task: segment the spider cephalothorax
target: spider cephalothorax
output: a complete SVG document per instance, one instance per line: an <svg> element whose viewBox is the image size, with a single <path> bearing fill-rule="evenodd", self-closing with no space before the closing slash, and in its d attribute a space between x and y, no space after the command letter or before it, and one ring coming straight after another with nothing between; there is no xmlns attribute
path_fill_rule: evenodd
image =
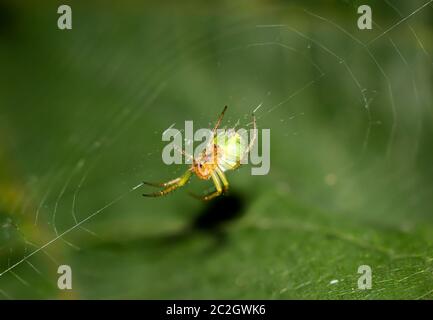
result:
<svg viewBox="0 0 433 320"><path fill-rule="evenodd" d="M192 168L193 172L197 175L198 178L205 180L209 180L211 177L217 166L217 164L215 163L205 162L197 161L199 162L195 162Z"/></svg>
<svg viewBox="0 0 433 320"><path fill-rule="evenodd" d="M233 170L240 166L241 162L251 149L255 141L256 121L253 113L253 120L254 134L249 144L242 136L233 129L225 130L217 134L217 130L221 122L227 107L226 105L212 131L212 139L205 149L201 152L197 158L194 158L191 167L180 177L165 183L154 183L144 182L144 184L165 188L160 191L149 194L143 194L144 196L155 197L162 196L167 194L186 184L194 173L199 179L208 180L212 178L216 191L199 198L203 200L209 200L220 195L228 191L229 184L224 172L229 170ZM186 155L185 151L181 150L182 153Z"/></svg>

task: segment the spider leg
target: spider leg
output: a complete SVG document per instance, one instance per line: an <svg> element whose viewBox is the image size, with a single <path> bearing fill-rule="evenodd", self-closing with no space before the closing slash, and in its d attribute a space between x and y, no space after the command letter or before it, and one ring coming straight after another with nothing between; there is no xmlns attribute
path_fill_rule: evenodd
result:
<svg viewBox="0 0 433 320"><path fill-rule="evenodd" d="M167 187L174 184L178 183L180 180L179 176L178 178L171 180L170 181L161 183L157 182L149 182L143 181L143 184L155 187Z"/></svg>
<svg viewBox="0 0 433 320"><path fill-rule="evenodd" d="M154 183L144 182L145 184L157 187L163 187L165 188L161 190L153 193L147 194L143 194L143 196L150 197L156 197L163 196L185 185L189 180L192 174L191 170L187 170L181 177L177 178L165 183Z"/></svg>
<svg viewBox="0 0 433 320"><path fill-rule="evenodd" d="M226 105L223 110L218 119L212 132L213 132L213 136L215 136L216 131L220 125L226 111L228 107L226 106L228 105Z"/></svg>
<svg viewBox="0 0 433 320"><path fill-rule="evenodd" d="M217 174L215 173L214 172L211 176L216 189L215 191L202 196L195 195L191 193L189 194L196 198L198 198L196 199L207 201L219 196L220 195L223 193L223 189L220 181Z"/></svg>
<svg viewBox="0 0 433 320"><path fill-rule="evenodd" d="M210 140L207 146L203 151L203 154L205 154L207 149L212 145L215 145L215 139L217 131L220 125L228 106L226 105L223 110L218 119L212 131L212 135Z"/></svg>
<svg viewBox="0 0 433 320"><path fill-rule="evenodd" d="M191 155L184 150L175 145L174 144L174 149L181 154L188 158L192 160L194 160L192 155Z"/></svg>
<svg viewBox="0 0 433 320"><path fill-rule="evenodd" d="M256 136L257 127L256 126L256 119L254 111L252 114L253 120L253 135L247 148L243 154L239 162L239 165L251 150L253 148L255 141L257 137Z"/></svg>
<svg viewBox="0 0 433 320"><path fill-rule="evenodd" d="M218 167L215 170L217 173L222 183L222 193L226 193L228 191L229 187L229 183L223 171Z"/></svg>

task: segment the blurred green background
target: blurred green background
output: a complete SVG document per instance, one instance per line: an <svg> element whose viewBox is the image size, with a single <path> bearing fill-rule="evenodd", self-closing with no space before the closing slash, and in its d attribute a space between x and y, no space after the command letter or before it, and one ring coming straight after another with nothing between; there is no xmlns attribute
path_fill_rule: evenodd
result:
<svg viewBox="0 0 433 320"><path fill-rule="evenodd" d="M433 44L433 6L425 1L354 2L350 1L238 1L198 2L81 1L32 3L8 0L0 4L0 298L133 299L177 298L344 299L433 299L433 169L433 108L432 104ZM187 189L202 193L212 185L194 178L188 186L165 198L151 199L140 196L149 188L130 189L143 181L165 181L179 176L187 167L163 165L161 133L173 124L182 130L185 120L193 120L195 128L210 127L225 104L229 106L224 125L248 125L251 111L259 104L258 127L271 129L271 170L267 176L251 176L249 165L228 173L232 195L205 204L188 196ZM57 267L63 263L72 266L73 290L63 292L57 288ZM374 30L357 29L357 6L370 3L373 12ZM69 4L72 9L72 30L57 29L58 5ZM369 265L372 269L372 290L358 290L358 266ZM420 8L416 14L399 24L399 20ZM93 214L85 223L78 223Z"/></svg>

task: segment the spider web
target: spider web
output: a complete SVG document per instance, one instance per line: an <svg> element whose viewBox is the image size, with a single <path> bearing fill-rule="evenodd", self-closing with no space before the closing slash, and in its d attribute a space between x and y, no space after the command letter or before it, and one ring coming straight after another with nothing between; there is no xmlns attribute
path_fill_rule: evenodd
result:
<svg viewBox="0 0 433 320"><path fill-rule="evenodd" d="M409 217L408 212L414 208L425 209L433 189L413 168L425 152L425 136L430 125L425 118L431 111L431 97L428 90L433 64L428 36L423 29L433 7L430 1L402 5L387 0L379 10L373 5L374 31L359 31L356 27L356 3L344 3L339 7L354 14L349 17L336 15L323 7L283 6L265 9L263 14L241 14L246 3L240 2L219 10L239 13L212 24L213 31L201 31L184 16L176 16L177 22L154 18L142 24L129 12L124 13L131 20L122 27L106 24L117 21L113 12L105 11L97 17L94 8L78 7L73 11L83 19L73 30L70 37L58 37L58 30L50 30L48 39L54 39L57 51L47 54L57 65L54 71L44 74L42 67L33 66L40 79L33 92L15 100L2 91L10 106L1 120L5 136L16 134L19 145L10 151L18 158L16 165L10 165L3 149L7 183L1 216L0 295L8 299L19 297L50 297L60 294L56 288L56 269L61 264L76 263L87 248L125 236L129 239L180 228L189 215L173 214L161 217L179 203L189 212L198 207L180 194L151 204L141 198L142 180L167 180L182 173L183 167L167 167L161 164L161 133L173 126L182 129L184 120L193 120L196 128L211 126L222 106L227 103L230 107L225 121L226 126L249 126L251 111L256 110L258 127L271 128L272 142L271 174L261 190L272 183L284 194L291 192L292 185L297 186L296 199L329 211L358 213L363 219L388 226L393 224L387 216L376 217L377 212L391 211L403 227L412 221L424 221L428 216ZM312 225L288 220L279 225L278 220L253 215L238 229L249 228L295 228L327 234L392 257L400 256L390 249L368 244L352 236ZM51 20L44 7L34 12L39 25L25 39L27 50L34 45L32 37L46 31ZM310 184L323 177L322 184L305 187L293 173L304 164L311 167L322 154L323 158L311 174ZM371 188L366 198L377 203L369 214L362 198L345 203L346 197L361 191L359 184L364 182ZM34 105L47 106L40 115L29 105L29 114L22 123L13 112L14 106L31 100ZM238 178L232 175L235 187L248 190L248 171L243 169ZM381 200L379 194L384 189L400 182L406 180L386 196L396 204ZM400 280L431 272L430 267L402 274ZM65 84L59 84L58 92L50 92L48 85L55 85L60 74L66 74ZM32 117L51 127L54 133L33 124ZM432 291L412 294L411 298L431 298ZM65 128L60 128L51 118L61 118L66 115ZM335 297L351 295L353 291L335 290ZM15 8L25 16L32 15L20 6ZM37 47L45 54L44 46L53 45L41 42ZM394 158L399 165L387 170ZM337 193L334 187L340 180L343 184ZM309 280L298 285L296 290L310 284ZM5 146L14 145L12 139L5 139ZM81 65L86 64L87 71L80 75ZM410 201L400 200L409 191ZM428 254L422 256L422 261L430 262ZM148 31L154 24L160 26L153 32ZM163 16L161 8L151 7ZM333 201L324 198L334 194ZM294 155L280 150L293 150ZM292 18L288 24L285 14Z"/></svg>

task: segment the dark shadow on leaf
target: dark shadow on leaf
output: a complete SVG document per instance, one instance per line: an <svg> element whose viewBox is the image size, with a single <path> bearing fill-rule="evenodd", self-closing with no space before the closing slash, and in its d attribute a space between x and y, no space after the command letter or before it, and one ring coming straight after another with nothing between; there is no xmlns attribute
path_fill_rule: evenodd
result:
<svg viewBox="0 0 433 320"><path fill-rule="evenodd" d="M206 249L206 253L212 252L215 249L221 248L227 241L227 231L225 227L230 223L232 223L241 217L245 211L245 200L243 196L235 192L230 192L230 194L224 195L208 202L204 202L204 206L198 213L194 219L184 228L176 232L155 236L143 237L131 241L111 243L104 242L99 244L98 247L109 247L113 249L117 248L123 251L128 248L144 247L150 245L175 247L184 241L195 241L194 237L201 236L208 236L213 239L211 247Z"/></svg>
<svg viewBox="0 0 433 320"><path fill-rule="evenodd" d="M214 240L214 249L221 247L227 240L227 232L225 228L226 225L235 221L241 217L245 211L245 200L239 193L231 192L229 194L215 198L215 199L205 203L204 207L199 212L195 218L185 229L175 234L162 236L160 239L164 245L174 245L180 241L189 239L199 233L205 234L211 236Z"/></svg>
<svg viewBox="0 0 433 320"><path fill-rule="evenodd" d="M225 224L238 219L242 215L244 207L244 200L242 196L236 193L231 193L225 196L221 196L211 201L207 202L204 208L200 212L191 224L191 230L196 231L215 232L222 228Z"/></svg>

